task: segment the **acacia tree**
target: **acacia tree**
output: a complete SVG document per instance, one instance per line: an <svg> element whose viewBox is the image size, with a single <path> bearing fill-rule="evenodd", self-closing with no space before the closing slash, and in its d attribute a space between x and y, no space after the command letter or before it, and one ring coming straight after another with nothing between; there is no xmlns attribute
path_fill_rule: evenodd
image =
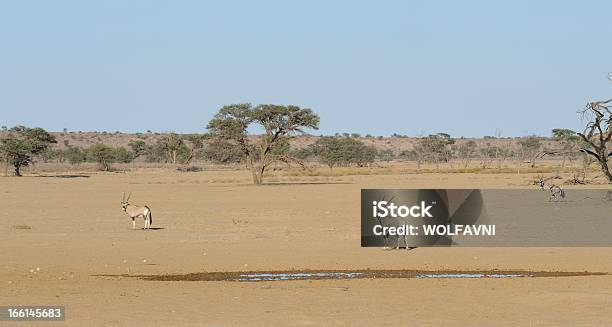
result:
<svg viewBox="0 0 612 327"><path fill-rule="evenodd" d="M209 135L194 134L184 135L183 139L187 142L185 142L188 149L188 152L184 161L184 164L189 164L204 148L204 142Z"/></svg>
<svg viewBox="0 0 612 327"><path fill-rule="evenodd" d="M181 150L185 149L184 141L182 137L176 133L172 132L167 135L163 136L158 142L160 149L166 154L167 158L167 162L174 164L176 164L178 156Z"/></svg>
<svg viewBox="0 0 612 327"><path fill-rule="evenodd" d="M519 150L520 160L523 161L527 160L531 168L535 168L536 160L542 157L549 152L545 151L541 151L542 147L542 143L539 137L532 135L522 139L518 141L519 146ZM520 162L519 164L519 170L520 168Z"/></svg>
<svg viewBox="0 0 612 327"><path fill-rule="evenodd" d="M5 132L6 136L0 137L0 154L6 165L12 165L14 168L15 176L21 176L21 168L27 166L33 162L33 157L47 150L52 143L56 143L56 139L42 128L30 128L23 126L17 126L9 129Z"/></svg>
<svg viewBox="0 0 612 327"><path fill-rule="evenodd" d="M608 162L608 158L612 156L612 152L608 152L607 145L612 137L612 114L610 110L612 99L602 101L597 101L588 103L583 110L579 111L583 117L589 120L583 132L578 134L587 146L583 146L580 151L586 153L594 158L598 161L602 172L607 178L609 183L612 183L612 175L609 169Z"/></svg>
<svg viewBox="0 0 612 327"><path fill-rule="evenodd" d="M378 151L377 155L380 160L388 163L388 162L392 161L395 157L395 155L391 149L385 149Z"/></svg>
<svg viewBox="0 0 612 327"><path fill-rule="evenodd" d="M320 162L326 165L332 170L334 166L347 162L348 160L344 154L341 138L339 137L333 137L325 136L318 139L312 146L312 150L313 154L317 157Z"/></svg>
<svg viewBox="0 0 612 327"><path fill-rule="evenodd" d="M418 168L420 168L421 161L426 160L435 163L438 169L440 162L449 162L452 158L452 152L450 146L456 142L446 133L438 133L436 134L432 134L418 139L417 143L414 147L414 153L417 159Z"/></svg>
<svg viewBox="0 0 612 327"><path fill-rule="evenodd" d="M133 154L133 158L135 159L141 156L146 153L147 147L146 143L142 140L131 140L128 144L129 148L130 147Z"/></svg>
<svg viewBox="0 0 612 327"><path fill-rule="evenodd" d="M113 148L101 143L99 143L92 146L87 150L91 160L96 162L98 165L100 170L105 171L111 171L112 167L111 166L112 163L116 162L116 157Z"/></svg>
<svg viewBox="0 0 612 327"><path fill-rule="evenodd" d="M568 157L569 156L576 151L576 146L580 139L574 131L570 129L558 128L552 129L552 135L555 141L559 142L561 149L557 152L561 154L563 159L561 169L565 168L565 164Z"/></svg>
<svg viewBox="0 0 612 327"><path fill-rule="evenodd" d="M212 137L232 142L244 153L247 165L251 171L254 184L258 185L262 183L263 178L266 168L276 161L298 161L286 154L278 154L274 152L275 146L280 143L281 139L296 133L303 133L303 128L318 129L319 117L309 109L291 105L277 105L265 104L254 107L248 103L234 104L222 107L212 120L208 123L207 128L210 132ZM247 129L253 124L259 124L265 132L258 137L248 138Z"/></svg>

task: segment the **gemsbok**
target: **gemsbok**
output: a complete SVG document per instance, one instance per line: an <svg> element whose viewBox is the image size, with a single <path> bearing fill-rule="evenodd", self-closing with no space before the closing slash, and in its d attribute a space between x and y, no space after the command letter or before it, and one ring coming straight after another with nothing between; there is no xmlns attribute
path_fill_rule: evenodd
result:
<svg viewBox="0 0 612 327"><path fill-rule="evenodd" d="M546 177L546 179L543 175L539 174L538 173L537 180L536 178L533 182L534 185L538 185L541 191L544 191L545 189L546 183L550 180L554 179L556 177L550 176L552 177ZM553 183L552 185L554 185Z"/></svg>
<svg viewBox="0 0 612 327"><path fill-rule="evenodd" d="M142 217L145 222L144 229L149 229L152 223L152 214L150 208L147 206L140 206L129 204L129 200L131 196L131 191L126 200L124 192L121 204L125 212L129 215L132 220L133 225L133 229L135 229L135 218Z"/></svg>
<svg viewBox="0 0 612 327"><path fill-rule="evenodd" d="M558 186L554 184L553 184L549 187L550 193L549 201L552 201L554 198L556 202L557 201L566 197L566 193L564 189L560 186Z"/></svg>

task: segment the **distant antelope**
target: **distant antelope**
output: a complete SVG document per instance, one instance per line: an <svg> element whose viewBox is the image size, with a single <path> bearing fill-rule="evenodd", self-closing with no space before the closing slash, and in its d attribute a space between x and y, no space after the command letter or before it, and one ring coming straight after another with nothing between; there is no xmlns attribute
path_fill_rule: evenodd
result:
<svg viewBox="0 0 612 327"><path fill-rule="evenodd" d="M539 185L540 189L540 190L544 190L545 184L545 182L543 178L539 178L541 179L538 179L537 184Z"/></svg>
<svg viewBox="0 0 612 327"><path fill-rule="evenodd" d="M556 199L556 200L565 198L566 194L563 188L554 184L553 184L549 187L550 191L550 196L549 201L553 200L551 199Z"/></svg>
<svg viewBox="0 0 612 327"><path fill-rule="evenodd" d="M538 185L541 191L543 191L545 190L546 182L550 180L554 179L554 177L546 177L546 179L543 175L539 174L538 173L537 179L533 181L534 186L535 185ZM554 185L553 183L552 185Z"/></svg>
<svg viewBox="0 0 612 327"><path fill-rule="evenodd" d="M125 212L131 217L133 225L133 229L135 229L135 218L141 217L144 218L145 224L144 229L149 229L152 222L152 214L150 208L147 206L140 206L129 204L129 200L131 196L131 191L126 200L125 197L125 193L123 193L123 198L121 204Z"/></svg>

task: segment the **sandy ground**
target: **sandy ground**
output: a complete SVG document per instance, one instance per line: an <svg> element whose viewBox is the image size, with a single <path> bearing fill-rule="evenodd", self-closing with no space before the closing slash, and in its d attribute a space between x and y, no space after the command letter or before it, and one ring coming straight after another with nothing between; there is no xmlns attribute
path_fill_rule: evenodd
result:
<svg viewBox="0 0 612 327"><path fill-rule="evenodd" d="M251 186L247 171L209 171L198 173L179 173L163 171L140 171L127 173L89 174L85 177L31 177L0 178L0 305L64 305L68 319L64 322L44 322L37 325L106 326L245 326L289 325L294 326L451 325L455 326L552 325L612 325L612 276L470 280L440 279L329 280L239 283L235 282L161 282L99 276L103 275L181 273L212 271L312 269L487 269L612 272L612 248L421 248L411 251L386 251L375 248L360 248L359 197L361 188L514 188L527 187L529 176L512 174L426 174L345 176L330 178L319 177L281 185ZM151 205L156 230L132 230L130 220L120 208L122 191L133 191L132 202ZM36 323L0 322L8 326L28 326Z"/></svg>

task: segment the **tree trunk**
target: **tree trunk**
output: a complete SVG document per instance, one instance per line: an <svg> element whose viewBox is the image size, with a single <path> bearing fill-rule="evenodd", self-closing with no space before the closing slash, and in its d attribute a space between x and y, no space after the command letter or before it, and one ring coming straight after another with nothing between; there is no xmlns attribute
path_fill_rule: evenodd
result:
<svg viewBox="0 0 612 327"><path fill-rule="evenodd" d="M497 163L497 168L500 169L501 167L501 162L499 156L499 150L497 146L495 146L495 156Z"/></svg>
<svg viewBox="0 0 612 327"><path fill-rule="evenodd" d="M604 151L600 151L600 164L602 172L606 177L607 178L609 183L612 183L612 175L609 170L608 164L607 155L605 148L604 147Z"/></svg>
<svg viewBox="0 0 612 327"><path fill-rule="evenodd" d="M257 185L261 185L262 183L263 175L264 174L260 173L260 170L256 168L253 168L252 171L252 175L254 184Z"/></svg>
<svg viewBox="0 0 612 327"><path fill-rule="evenodd" d="M535 154L532 158L530 163L530 167L533 168L537 167L536 166L537 154Z"/></svg>
<svg viewBox="0 0 612 327"><path fill-rule="evenodd" d="M566 164L567 154L566 155L564 152L563 157L561 168L562 170L564 169Z"/></svg>
<svg viewBox="0 0 612 327"><path fill-rule="evenodd" d="M265 170L266 167L263 161L256 162L255 163L251 157L249 160L248 158L248 165L251 170L254 185L261 185L263 182L263 177Z"/></svg>
<svg viewBox="0 0 612 327"><path fill-rule="evenodd" d="M20 172L20 165L16 165L18 164L14 165L15 169L15 176L20 177L22 176Z"/></svg>

